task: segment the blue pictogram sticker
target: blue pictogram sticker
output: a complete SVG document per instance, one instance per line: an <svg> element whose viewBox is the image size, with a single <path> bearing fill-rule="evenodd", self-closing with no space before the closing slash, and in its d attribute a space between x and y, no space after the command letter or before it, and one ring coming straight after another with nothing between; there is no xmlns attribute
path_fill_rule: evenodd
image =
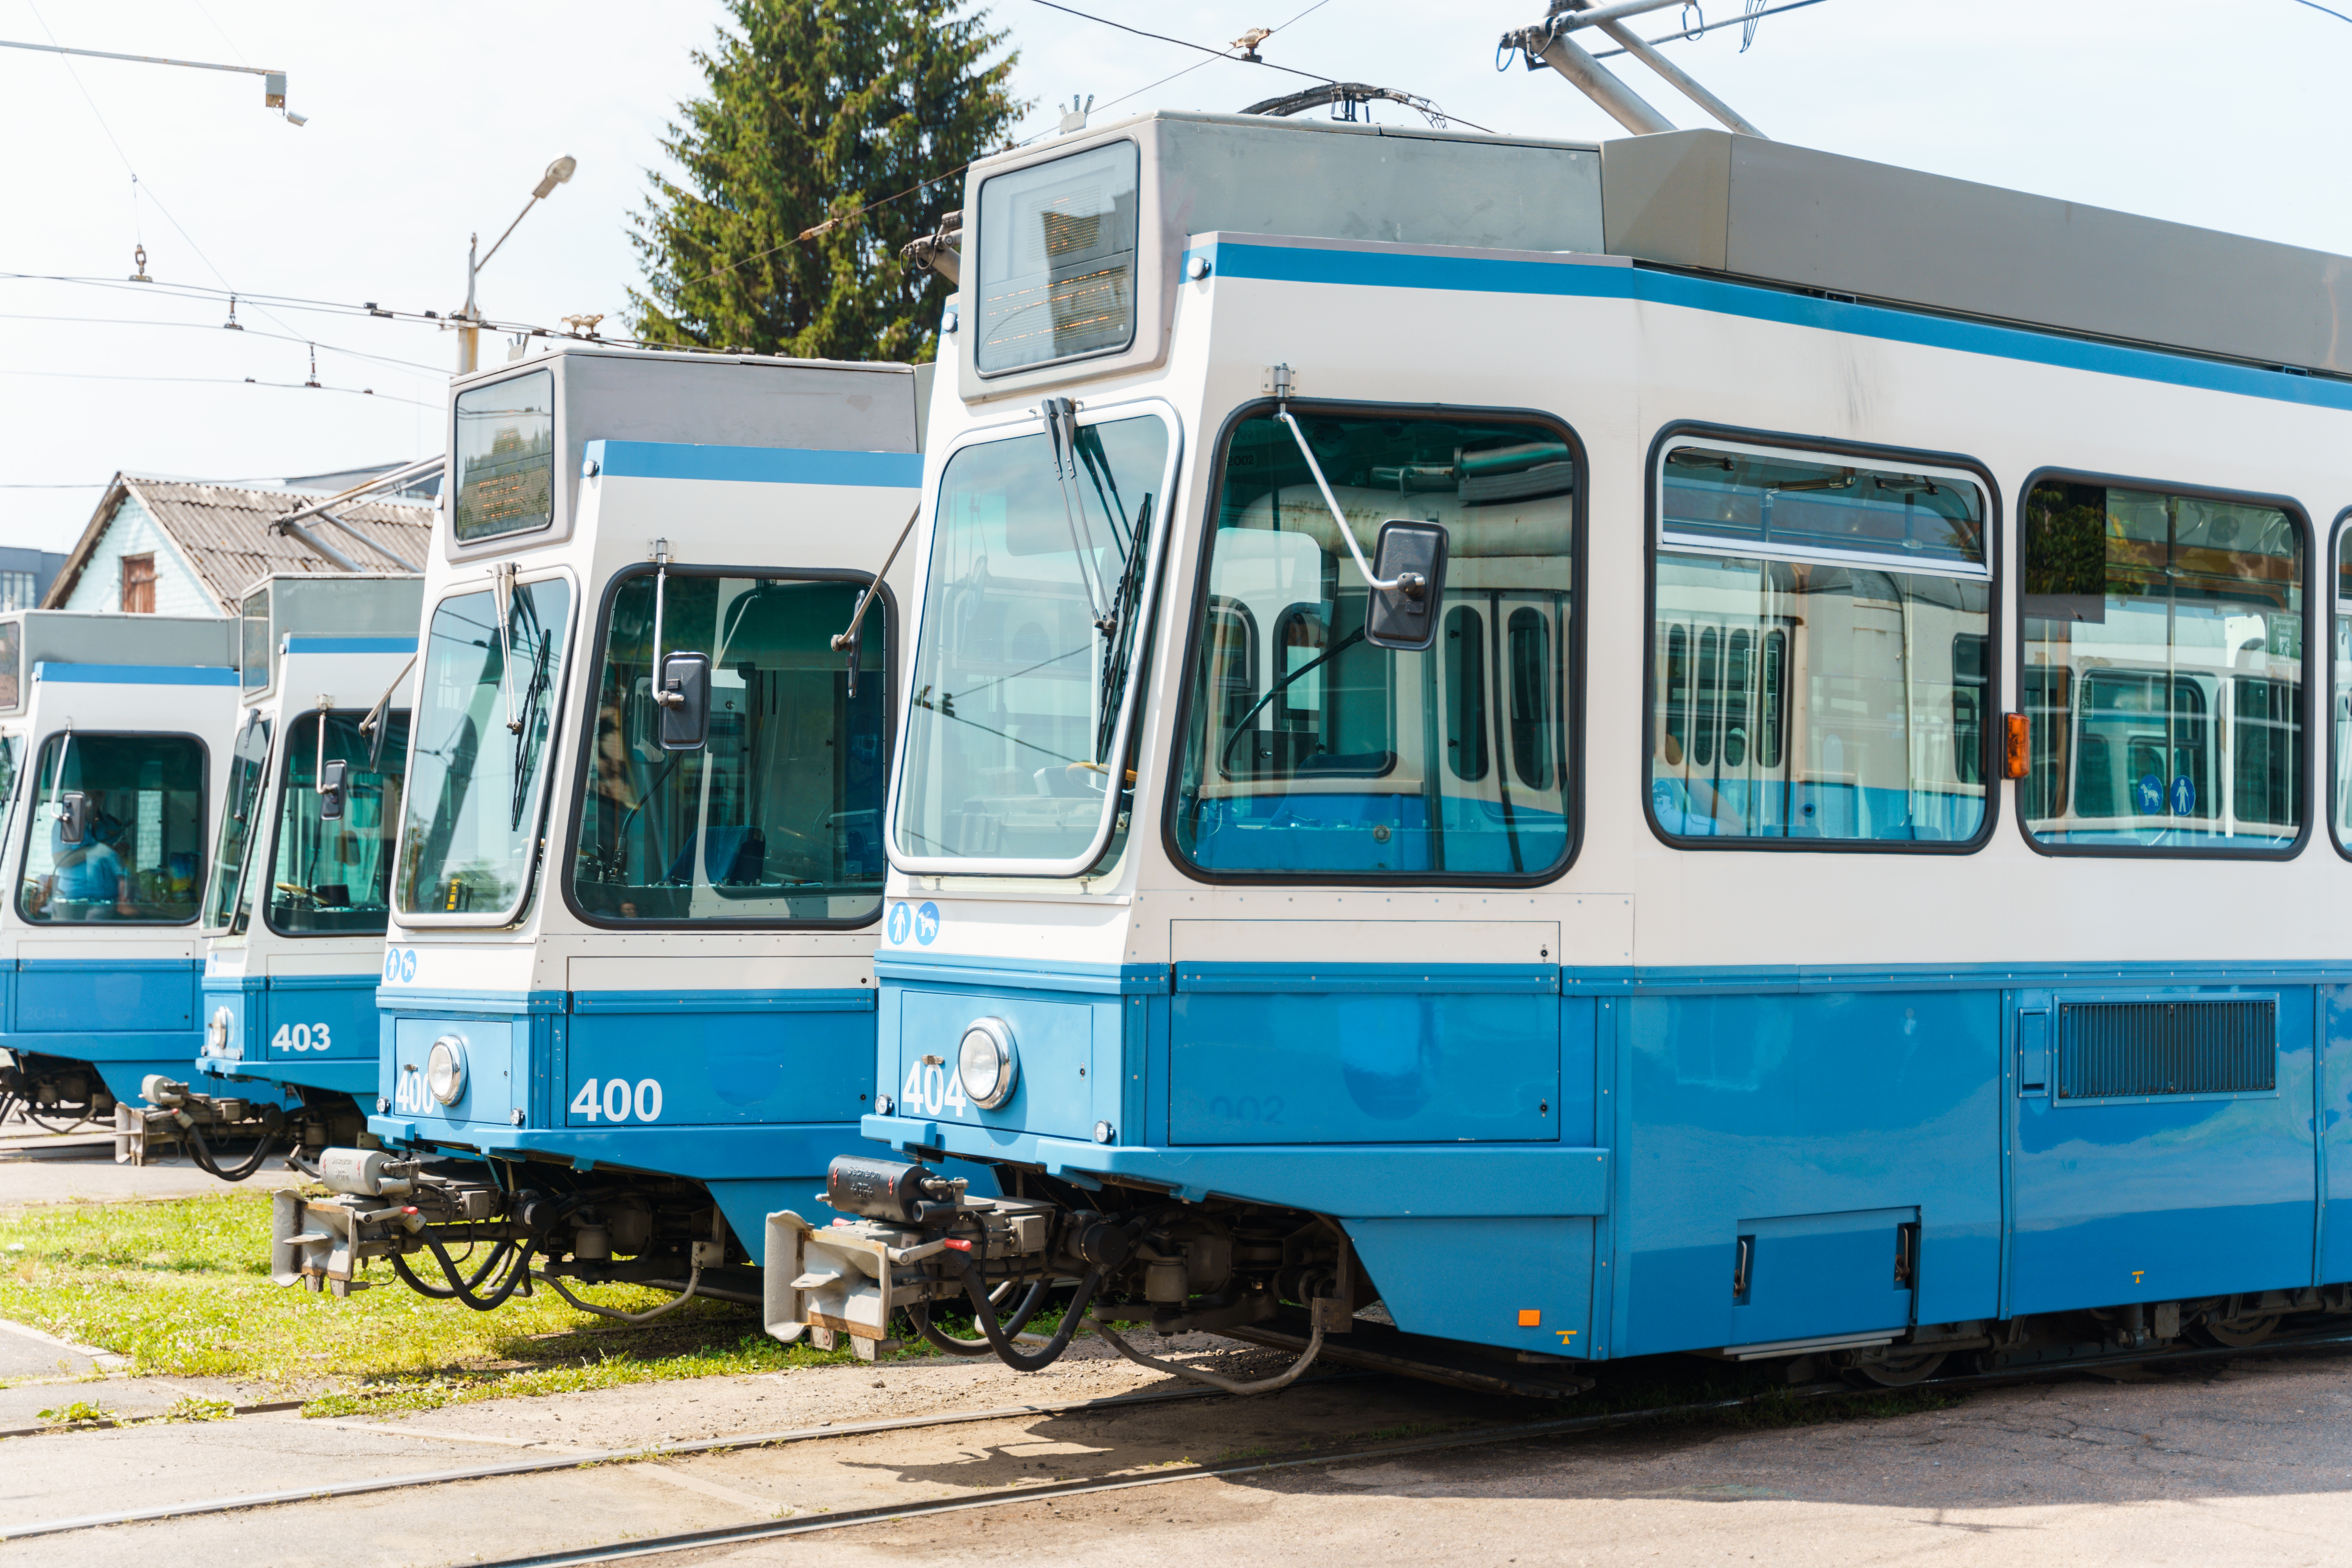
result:
<svg viewBox="0 0 2352 1568"><path fill-rule="evenodd" d="M940 931L941 917L938 906L933 902L926 901L916 913L915 934L919 944L927 946L931 944Z"/></svg>
<svg viewBox="0 0 2352 1568"><path fill-rule="evenodd" d="M2139 815L2159 815L2165 808L2165 790L2161 780L2155 774L2147 774L2140 777L2137 784L2137 805Z"/></svg>
<svg viewBox="0 0 2352 1568"><path fill-rule="evenodd" d="M414 980L417 961L415 950L389 949L383 976L386 984L405 984Z"/></svg>
<svg viewBox="0 0 2352 1568"><path fill-rule="evenodd" d="M2192 780L2187 775L2175 777L2171 788L2171 813L2176 816L2186 816L2193 815L2196 805L2196 790Z"/></svg>
<svg viewBox="0 0 2352 1568"><path fill-rule="evenodd" d="M903 944L908 936L911 921L910 907L902 901L893 904L887 919L887 934L889 942L895 944Z"/></svg>

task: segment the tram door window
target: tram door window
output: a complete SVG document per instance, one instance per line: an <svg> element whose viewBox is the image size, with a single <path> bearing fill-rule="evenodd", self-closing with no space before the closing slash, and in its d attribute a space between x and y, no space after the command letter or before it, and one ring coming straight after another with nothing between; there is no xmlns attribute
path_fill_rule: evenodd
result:
<svg viewBox="0 0 2352 1568"><path fill-rule="evenodd" d="M2334 800L2333 825L2338 845L2352 852L2352 525L2341 530L2336 549L2334 637L2335 670L2332 704L2335 728L2332 792Z"/></svg>
<svg viewBox="0 0 2352 1568"><path fill-rule="evenodd" d="M2036 485L2025 501L2021 666L2032 763L2020 802L2028 829L2047 845L2179 849L2284 849L2294 842L2302 817L2302 538L2296 520L2280 509L2247 502L2052 480Z"/></svg>
<svg viewBox="0 0 2352 1568"><path fill-rule="evenodd" d="M1376 648L1363 639L1368 591L1288 426L1265 416L1240 421L1220 458L1218 504L1179 768L1173 835L1180 852L1210 874L1537 877L1564 862L1569 840L1565 710L1577 468L1568 439L1554 427L1520 420L1350 415L1303 415L1303 426L1348 525L1369 554L1381 522L1398 518L1443 523L1451 542L1436 647L1424 654ZM1243 656L1235 639L1264 637L1262 654Z"/></svg>
<svg viewBox="0 0 2352 1568"><path fill-rule="evenodd" d="M1650 786L1653 813L1664 833L1677 838L1953 843L1972 839L1985 824L1986 658L1990 591L1982 488L1966 472L1853 466L1833 457L1708 440L1670 446L1662 460L1652 660Z"/></svg>
<svg viewBox="0 0 2352 1568"><path fill-rule="evenodd" d="M709 736L699 750L663 751L654 689L655 574L644 569L620 582L607 614L571 886L573 901L590 917L613 922L865 922L877 913L886 863L880 821L887 763L888 640L896 633L880 601L870 608L861 633L859 678L853 696L845 660L829 641L852 616L864 584L670 571L664 588L662 653L708 649L712 661Z"/></svg>

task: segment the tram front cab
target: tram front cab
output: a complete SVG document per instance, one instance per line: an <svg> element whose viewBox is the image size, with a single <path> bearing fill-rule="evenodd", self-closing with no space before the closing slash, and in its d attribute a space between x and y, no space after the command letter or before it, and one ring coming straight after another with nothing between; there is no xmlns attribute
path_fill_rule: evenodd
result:
<svg viewBox="0 0 2352 1568"><path fill-rule="evenodd" d="M118 1104L135 1103L149 1074L184 1075L202 1038L197 1000L204 947L196 927L210 832L223 791L236 685L231 620L26 610L0 617L0 696L8 779L0 862L11 892L0 909L0 1101L13 1099L47 1124L110 1120Z"/></svg>
<svg viewBox="0 0 2352 1568"><path fill-rule="evenodd" d="M893 594L877 593L849 653L835 648L912 509L918 475L915 374L909 368L613 353L566 347L455 384L452 478L430 564L368 1127L380 1149L331 1152L331 1203L285 1205L275 1273L342 1288L368 1258L388 1258L422 1290L497 1301L532 1268L557 1282L660 1284L676 1292L756 1299L762 1215L818 1184L832 1158L860 1148L876 1018L873 962L885 863L879 839L898 631ZM444 1260L473 1240L493 1242L499 1268L467 1274Z"/></svg>
<svg viewBox="0 0 2352 1568"><path fill-rule="evenodd" d="M244 1179L285 1146L313 1160L327 1146L358 1140L379 1078L375 989L382 971L423 586L418 575L319 574L267 576L240 595L240 715L223 741L232 759L203 910L208 945L199 1005L205 1026L200 1055L144 1086L147 1105L117 1109L118 1157L142 1163L173 1144L223 1179ZM213 1153L211 1138L256 1134L261 1141L243 1160L225 1163Z"/></svg>

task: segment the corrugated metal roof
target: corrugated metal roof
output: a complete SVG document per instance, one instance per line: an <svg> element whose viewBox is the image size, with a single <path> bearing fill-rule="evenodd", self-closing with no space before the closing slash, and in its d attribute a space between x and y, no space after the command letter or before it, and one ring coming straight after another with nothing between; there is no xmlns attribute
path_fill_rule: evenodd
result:
<svg viewBox="0 0 2352 1568"><path fill-rule="evenodd" d="M266 574L331 574L341 570L289 534L270 531L269 522L323 499L316 494L118 476L49 593L47 603L60 605L71 592L125 495L134 496L184 554L224 613L235 613L239 593ZM364 498L335 509L335 516L362 536L420 567L427 555L435 508ZM331 525L314 518L304 524L332 547L371 570L400 571L391 559L377 554Z"/></svg>

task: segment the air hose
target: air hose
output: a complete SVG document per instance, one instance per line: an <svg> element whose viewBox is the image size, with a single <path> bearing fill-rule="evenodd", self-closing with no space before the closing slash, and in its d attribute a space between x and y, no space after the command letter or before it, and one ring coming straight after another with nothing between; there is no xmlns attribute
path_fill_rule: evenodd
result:
<svg viewBox="0 0 2352 1568"><path fill-rule="evenodd" d="M976 1322L1000 1361L1017 1371L1034 1372L1050 1365L1063 1353L1084 1318L1092 1297L1102 1282L1101 1269L1092 1270L1081 1280L1057 1330L1042 1349L1033 1353L1021 1352L1000 1323L987 1289L975 1264L966 1256L959 1256L959 1270L967 1295L972 1304Z"/></svg>
<svg viewBox="0 0 2352 1568"><path fill-rule="evenodd" d="M961 1356L980 1356L991 1353L993 1348L989 1339L963 1340L950 1335L931 1323L929 1301L919 1301L908 1307L908 1315L919 1332L930 1344L947 1353ZM1031 1285L1009 1321L1003 1322L1002 1332L1008 1340L1020 1334L1048 1297L1051 1280L1040 1279ZM1015 1287L1009 1284L989 1293L992 1307L1003 1304Z"/></svg>
<svg viewBox="0 0 2352 1568"><path fill-rule="evenodd" d="M1271 1393L1291 1384L1318 1357L1325 1331L1318 1315L1305 1350L1285 1372L1266 1379L1247 1383L1193 1367L1152 1357L1134 1348L1108 1324L1098 1321L1094 1324L1095 1331L1119 1353L1138 1364L1236 1394Z"/></svg>
<svg viewBox="0 0 2352 1568"><path fill-rule="evenodd" d="M240 1182L255 1174L273 1152L273 1143L283 1126L283 1116L276 1106L266 1107L264 1131L253 1152L244 1162L230 1167L224 1167L213 1154L200 1127L192 1123L185 1129L185 1137L193 1161L202 1170L218 1179L229 1182Z"/></svg>
<svg viewBox="0 0 2352 1568"><path fill-rule="evenodd" d="M436 1300L453 1300L458 1293L454 1289L427 1283L410 1269L404 1255L394 1252L391 1258L396 1274L418 1294ZM512 1244L502 1242L493 1248L483 1263L465 1283L467 1289L477 1289L506 1259ZM448 1261L445 1254L443 1259L445 1266Z"/></svg>
<svg viewBox="0 0 2352 1568"><path fill-rule="evenodd" d="M424 1239L437 1258L451 1287L449 1294L471 1310L487 1312L500 1307L530 1275L530 1263L531 1248L529 1243L500 1243L500 1252L511 1247L517 1258L499 1285L486 1298L476 1295L473 1287L488 1272L489 1262L472 1282L461 1279L457 1268L439 1238L427 1230ZM493 1263L499 1255L494 1252Z"/></svg>

